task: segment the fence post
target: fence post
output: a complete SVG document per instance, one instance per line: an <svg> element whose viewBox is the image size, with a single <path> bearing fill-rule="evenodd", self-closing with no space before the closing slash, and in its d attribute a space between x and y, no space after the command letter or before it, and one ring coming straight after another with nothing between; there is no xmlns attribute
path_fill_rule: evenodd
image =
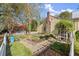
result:
<svg viewBox="0 0 79 59"><path fill-rule="evenodd" d="M72 31L70 34L70 51L69 55L72 56L74 56L74 33Z"/></svg>
<svg viewBox="0 0 79 59"><path fill-rule="evenodd" d="M6 56L6 38L7 40L6 35L8 34L5 34L3 40L3 41L0 47L0 56Z"/></svg>
<svg viewBox="0 0 79 59"><path fill-rule="evenodd" d="M4 42L3 40L4 46L4 56L6 56L6 45L7 33L4 35Z"/></svg>

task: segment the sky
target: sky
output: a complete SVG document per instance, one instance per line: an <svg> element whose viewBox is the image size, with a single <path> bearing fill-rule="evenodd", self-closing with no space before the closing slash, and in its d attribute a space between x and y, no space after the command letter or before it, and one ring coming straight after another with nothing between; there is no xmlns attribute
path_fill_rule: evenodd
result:
<svg viewBox="0 0 79 59"><path fill-rule="evenodd" d="M46 17L47 16L47 12L50 11L51 13L51 15L57 15L61 13L62 12L66 11L71 12L75 12L73 11L79 10L79 3L52 3L44 4L45 3L41 4L40 9L41 18L42 17Z"/></svg>

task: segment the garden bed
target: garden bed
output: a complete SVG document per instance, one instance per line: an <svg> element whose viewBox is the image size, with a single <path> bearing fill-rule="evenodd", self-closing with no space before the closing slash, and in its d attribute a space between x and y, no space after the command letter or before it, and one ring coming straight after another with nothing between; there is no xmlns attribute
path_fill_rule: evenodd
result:
<svg viewBox="0 0 79 59"><path fill-rule="evenodd" d="M69 54L70 49L70 45L69 44L65 44L57 42L53 43L55 44L51 44L50 48L55 51L63 55L64 55L68 56Z"/></svg>

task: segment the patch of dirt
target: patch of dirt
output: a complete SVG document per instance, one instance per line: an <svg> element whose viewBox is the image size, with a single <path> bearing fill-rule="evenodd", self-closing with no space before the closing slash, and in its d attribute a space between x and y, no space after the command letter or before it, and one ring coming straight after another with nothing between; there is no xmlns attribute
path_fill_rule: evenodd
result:
<svg viewBox="0 0 79 59"><path fill-rule="evenodd" d="M45 51L44 51L37 56L61 56L61 54L53 50L51 50L50 48L48 49Z"/></svg>

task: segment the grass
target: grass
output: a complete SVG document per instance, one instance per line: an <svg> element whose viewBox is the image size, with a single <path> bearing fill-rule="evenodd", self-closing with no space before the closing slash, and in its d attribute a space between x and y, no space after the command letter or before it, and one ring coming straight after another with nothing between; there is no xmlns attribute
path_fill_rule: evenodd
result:
<svg viewBox="0 0 79 59"><path fill-rule="evenodd" d="M76 31L75 33L75 37L78 42L79 40L79 31Z"/></svg>
<svg viewBox="0 0 79 59"><path fill-rule="evenodd" d="M14 35L15 39L23 39L28 38L29 35Z"/></svg>
<svg viewBox="0 0 79 59"><path fill-rule="evenodd" d="M23 34L25 35L21 34L22 35L14 35L15 40L24 39L29 39L30 36L31 40L35 41L39 41L40 39L44 40L42 39L49 39L47 38L51 37L56 39L54 35L53 37L53 34L47 34L49 35L45 34Z"/></svg>
<svg viewBox="0 0 79 59"><path fill-rule="evenodd" d="M75 36L74 48L74 51L76 55L79 55L79 31L76 31Z"/></svg>
<svg viewBox="0 0 79 59"><path fill-rule="evenodd" d="M52 34L24 34L26 35L20 34L22 35L14 35L15 40L18 40L22 39L20 40L25 39L29 39L33 41L37 41L35 42L39 41L46 40L51 37L52 38L56 39L56 37Z"/></svg>
<svg viewBox="0 0 79 59"><path fill-rule="evenodd" d="M30 36L31 40L36 41L38 41L40 39L38 34L38 37L37 35L27 34L25 35L14 35L15 40L24 39L29 39Z"/></svg>
<svg viewBox="0 0 79 59"><path fill-rule="evenodd" d="M74 47L75 53L79 55L79 41L75 41L75 43Z"/></svg>
<svg viewBox="0 0 79 59"><path fill-rule="evenodd" d="M11 46L10 51L11 49L11 55L14 56L31 56L32 54L29 48L27 48L22 44L18 42L13 42L15 43Z"/></svg>
<svg viewBox="0 0 79 59"><path fill-rule="evenodd" d="M50 46L51 49L56 51L62 54L67 55L69 54L70 49L70 45L69 44L65 44L57 42L56 42Z"/></svg>
<svg viewBox="0 0 79 59"><path fill-rule="evenodd" d="M56 37L52 34L46 34L42 36L39 37L42 39L49 40L47 39L52 38L56 39Z"/></svg>

